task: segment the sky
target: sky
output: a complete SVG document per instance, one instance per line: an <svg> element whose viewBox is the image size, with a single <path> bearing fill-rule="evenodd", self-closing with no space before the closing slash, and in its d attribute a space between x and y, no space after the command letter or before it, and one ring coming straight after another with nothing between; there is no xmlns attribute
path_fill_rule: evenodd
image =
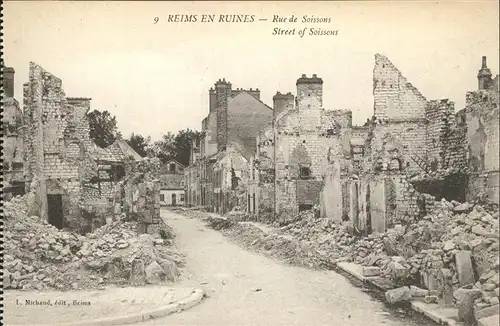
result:
<svg viewBox="0 0 500 326"><path fill-rule="evenodd" d="M61 79L67 97L92 97L91 109L108 110L117 117L119 129L125 137L134 132L157 139L163 134L188 128L200 131L202 119L208 114L208 90L220 77L230 81L234 88L260 88L262 101L272 107L272 97L277 91L296 93L295 81L303 74L316 74L323 79L324 109L351 109L354 124L361 124L373 114L372 76L375 52L386 55L412 84L429 100L447 98L453 100L457 111L464 107L466 92L477 89L477 74L483 56L488 56L488 66L496 76L499 70L499 7L497 0L486 1L338 2L143 2L28 2L4 2L4 63L16 70L15 98L22 102L22 84L28 81L29 61L35 62ZM255 15L255 22L218 23L219 15ZM305 28L337 30L337 35L296 35ZM169 15L197 15L197 22L168 22ZM295 29L295 35L273 35L274 28ZM287 18L294 15L299 21L282 23L273 22L274 15ZM330 19L329 23L302 22L303 16ZM202 14L216 15L213 23L200 22Z"/></svg>

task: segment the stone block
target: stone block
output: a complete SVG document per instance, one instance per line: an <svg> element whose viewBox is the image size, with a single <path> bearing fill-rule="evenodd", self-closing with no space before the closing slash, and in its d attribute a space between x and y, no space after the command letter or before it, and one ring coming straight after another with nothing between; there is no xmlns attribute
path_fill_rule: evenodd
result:
<svg viewBox="0 0 500 326"><path fill-rule="evenodd" d="M371 277L378 276L381 274L381 270L379 267L375 267L371 266L369 267L363 267L362 271L362 275L365 277Z"/></svg>
<svg viewBox="0 0 500 326"><path fill-rule="evenodd" d="M478 289L471 286L466 286L468 287L463 287L459 289L454 292L454 296L458 302L457 306L458 308L458 317L460 321L467 323L472 323L476 320L474 313L474 302L476 299L481 297L481 291Z"/></svg>
<svg viewBox="0 0 500 326"><path fill-rule="evenodd" d="M393 304L406 301L410 301L412 296L411 295L411 291L409 287L401 287L399 288L390 290L385 293L385 297L388 303Z"/></svg>
<svg viewBox="0 0 500 326"><path fill-rule="evenodd" d="M471 252L466 250L460 250L455 256L455 260L458 277L460 285L463 286L469 284L473 284L475 283L471 257Z"/></svg>
<svg viewBox="0 0 500 326"><path fill-rule="evenodd" d="M410 285L411 296L414 297L424 297L429 295L429 291L425 289L422 289L418 287L412 285L411 287Z"/></svg>

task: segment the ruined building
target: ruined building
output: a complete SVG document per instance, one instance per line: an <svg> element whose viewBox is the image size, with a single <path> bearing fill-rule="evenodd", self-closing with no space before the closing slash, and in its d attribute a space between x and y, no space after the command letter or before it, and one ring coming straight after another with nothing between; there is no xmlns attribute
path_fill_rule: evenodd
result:
<svg viewBox="0 0 500 326"><path fill-rule="evenodd" d="M202 128L203 136L199 145L194 147L198 152L195 161L192 156L190 166L185 170L186 202L187 206L207 205L210 210L221 213L226 212L237 206L246 207L246 198L247 165L256 148L255 139L258 133L272 117L272 109L260 100L260 91L256 89L233 89L231 83L223 79L217 81L214 88L209 89L209 114L202 122Z"/></svg>
<svg viewBox="0 0 500 326"><path fill-rule="evenodd" d="M107 207L113 196L114 185L125 175L127 162L137 161L141 158L121 139L104 149L100 148L90 139L89 124L87 117L91 99L87 98L67 98L63 90L61 80L34 63L30 63L29 82L24 85L24 120L25 130L24 141L25 145L24 158L27 183L37 195L38 212L32 212L46 219L57 228L71 228L83 232L88 231L97 223L93 220L96 206Z"/></svg>
<svg viewBox="0 0 500 326"><path fill-rule="evenodd" d="M473 198L478 195L484 194L494 202L499 202L499 121L499 74L493 80L491 72L487 67L486 57L482 57L482 66L478 74L478 90L466 93L465 119L467 128L466 141L467 147L469 174L470 177L468 189L468 197ZM462 113L461 118L465 116Z"/></svg>
<svg viewBox="0 0 500 326"><path fill-rule="evenodd" d="M15 75L15 70L10 67L3 67L2 87L3 91L2 102L3 116L2 120L3 138L3 183L4 181L3 189L5 198L15 195L19 195L24 193L24 177L23 154L24 149L23 136L23 114L18 102L14 97Z"/></svg>
<svg viewBox="0 0 500 326"><path fill-rule="evenodd" d="M273 120L262 129L257 139L257 152L251 163L251 180L248 192L248 211L259 216L263 219L267 216L273 216L273 212L279 216L290 216L319 204L328 162L334 157L342 157L350 154L349 137L352 124L352 115L350 111L338 110L324 110L323 105L323 80L315 75L309 77L303 75L297 81L296 97L290 93L284 94L278 93L273 97L274 107Z"/></svg>
<svg viewBox="0 0 500 326"><path fill-rule="evenodd" d="M348 161L350 173L343 174L335 173L345 158L333 159L339 163L330 165L330 174L336 175L332 180L326 179L323 192L336 193L324 202L331 209L325 215L339 222L348 222L362 232L382 232L397 223L408 223L421 216L429 209L427 198L431 195L435 198L461 201L472 200L482 191L492 200L498 202L498 88L498 76L495 82L487 72L485 57L479 75L479 90L467 94L466 108L456 113L453 102L446 100L427 100L401 73L386 57L377 54L375 58L374 79L374 116L366 126L356 128L359 136L365 137L363 145L359 138L351 138L351 156ZM336 197L342 198L342 203L334 208L328 203Z"/></svg>

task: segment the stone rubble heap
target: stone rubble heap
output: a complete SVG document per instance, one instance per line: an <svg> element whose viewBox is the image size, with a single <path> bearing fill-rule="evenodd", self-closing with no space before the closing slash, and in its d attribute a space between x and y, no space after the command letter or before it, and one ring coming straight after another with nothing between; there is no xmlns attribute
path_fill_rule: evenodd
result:
<svg viewBox="0 0 500 326"><path fill-rule="evenodd" d="M42 290L47 289L55 289L62 290L99 288L108 284L125 285L133 283L139 285L148 283L153 284L169 281L175 281L180 274L179 267L184 265L184 257L170 246L170 242L157 235L145 234L139 236L136 232L136 223L119 221L104 226L86 236L59 230L38 217L27 215L28 203L24 197L17 197L5 203L4 210L5 233L4 270L4 289ZM137 275L132 275L132 265L138 262L145 266ZM144 281L136 282L138 278Z"/></svg>
<svg viewBox="0 0 500 326"><path fill-rule="evenodd" d="M261 252L270 257L283 261L292 265L304 267L321 269L329 266L327 261L323 260L319 254L306 241L298 241L294 238L273 232L267 232L252 224L240 223L229 218L211 216L204 219L213 228L219 230L224 234L245 247Z"/></svg>
<svg viewBox="0 0 500 326"><path fill-rule="evenodd" d="M406 226L397 225L383 234L371 235L357 241L351 254L351 260L366 267L364 269L365 276L383 276L397 282L408 284L419 284L443 299L448 305L457 302L463 321L482 318L499 311L499 214L497 209L493 211L480 205L442 201L435 204L435 210L416 223ZM465 300L457 291L475 293L473 300ZM465 310L475 311L475 318L471 317ZM395 296L408 292L401 289ZM469 306L464 302L471 301Z"/></svg>
<svg viewBox="0 0 500 326"><path fill-rule="evenodd" d="M357 239L353 234L351 227L335 224L332 220L317 218L313 209L299 213L301 218L295 222L281 227L281 231L290 235L299 240L304 242L313 247L330 261L334 261L340 257L346 256Z"/></svg>

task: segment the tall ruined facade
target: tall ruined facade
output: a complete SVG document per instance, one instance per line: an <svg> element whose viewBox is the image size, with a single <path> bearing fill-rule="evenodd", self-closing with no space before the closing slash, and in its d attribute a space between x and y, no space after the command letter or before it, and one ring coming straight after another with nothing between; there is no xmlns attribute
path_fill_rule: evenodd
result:
<svg viewBox="0 0 500 326"><path fill-rule="evenodd" d="M106 210L110 207L113 199L115 185L125 174L127 163L142 159L122 140L118 140L106 148L99 148L90 138L90 128L87 116L91 99L87 98L71 98L66 96L62 87L62 81L35 63L30 63L29 82L24 85L24 140L25 146L24 159L27 187L36 193L37 205L33 214L37 214L58 228L68 228L82 232L86 232L103 223L102 216L96 215L96 209L107 215Z"/></svg>
<svg viewBox="0 0 500 326"><path fill-rule="evenodd" d="M471 199L477 196L485 196L495 203L499 203L499 104L499 78L498 74L493 80L490 69L487 68L486 57L482 58L482 66L478 74L478 90L467 93L466 97L465 118L467 126L466 141L468 160L469 173L470 177L468 191L468 197Z"/></svg>
<svg viewBox="0 0 500 326"><path fill-rule="evenodd" d="M250 213L257 215L260 220L273 220L295 215L300 211L310 209L314 206L320 204L321 193L328 164L335 157L342 157L349 154L349 136L352 123L352 115L350 111L336 110L324 110L323 105L323 80L315 75L309 77L303 75L296 81L297 91L295 96L290 93L284 94L278 93L273 97L274 107L273 121L261 130L257 139L257 151L250 167L252 183L250 183L248 198Z"/></svg>
<svg viewBox="0 0 500 326"><path fill-rule="evenodd" d="M76 120L76 110L68 101L62 88L62 81L34 63L30 63L29 82L24 88L24 118L27 131L25 142L26 146L25 155L27 182L36 179L36 193L40 216L59 228L67 227L77 229L81 228L81 208L79 204L83 191L80 179L89 179L96 174L90 160L86 160L84 146L85 139L78 135L81 131Z"/></svg>
<svg viewBox="0 0 500 326"><path fill-rule="evenodd" d="M12 195L19 195L24 193L24 175L23 154L24 150L23 129L23 114L18 101L14 98L15 70L11 67L3 67L2 87L4 92L2 99L2 107L3 111L2 115L3 143L3 166L4 198L8 198Z"/></svg>

